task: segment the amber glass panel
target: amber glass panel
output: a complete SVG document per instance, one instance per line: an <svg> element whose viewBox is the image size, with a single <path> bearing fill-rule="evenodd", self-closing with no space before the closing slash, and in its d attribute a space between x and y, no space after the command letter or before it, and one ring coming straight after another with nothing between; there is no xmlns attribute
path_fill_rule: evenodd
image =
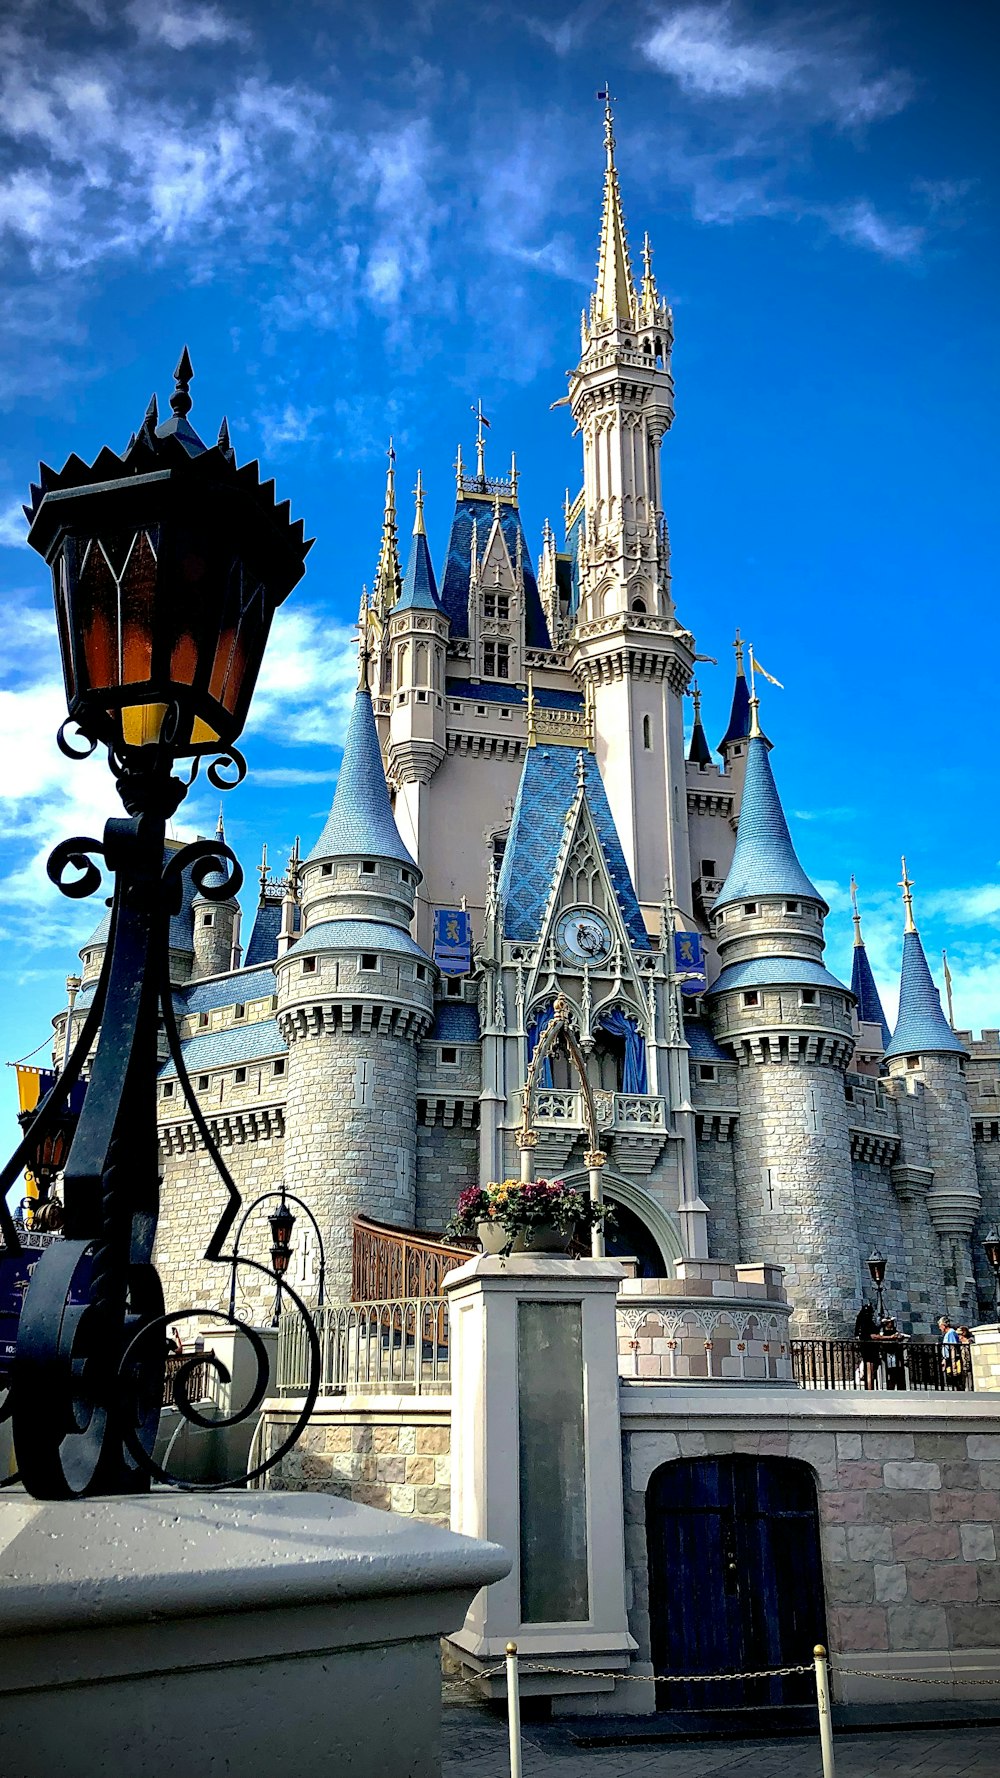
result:
<svg viewBox="0 0 1000 1778"><path fill-rule="evenodd" d="M218 639L209 679L209 693L221 704L229 672L241 614L242 564L236 559L230 569L221 614Z"/></svg>
<svg viewBox="0 0 1000 1778"><path fill-rule="evenodd" d="M172 650L170 660L170 677L173 683L189 685L193 684L198 660L198 651L194 636L189 632L184 632L177 637Z"/></svg>
<svg viewBox="0 0 1000 1778"><path fill-rule="evenodd" d="M110 568L100 547L94 541L89 547L77 584L77 605L84 660L89 687L99 689L119 684L117 616L118 590Z"/></svg>
<svg viewBox="0 0 1000 1778"><path fill-rule="evenodd" d="M256 674L266 641L264 618L266 594L263 586L256 586L245 600L222 697L223 706L231 713L235 712L243 692L248 667Z"/></svg>
<svg viewBox="0 0 1000 1778"><path fill-rule="evenodd" d="M152 674L152 655L157 583L157 564L145 534L141 532L136 539L121 580L122 666L123 684L148 682Z"/></svg>
<svg viewBox="0 0 1000 1778"><path fill-rule="evenodd" d="M121 712L122 738L127 746L137 747L158 742L168 705L161 703L151 703L123 707Z"/></svg>

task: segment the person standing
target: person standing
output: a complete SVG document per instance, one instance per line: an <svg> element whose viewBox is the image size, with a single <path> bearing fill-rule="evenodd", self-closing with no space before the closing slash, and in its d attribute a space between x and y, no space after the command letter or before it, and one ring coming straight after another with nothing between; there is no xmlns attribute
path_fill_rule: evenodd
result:
<svg viewBox="0 0 1000 1778"><path fill-rule="evenodd" d="M886 1317L876 1338L885 1368L887 1390L905 1390L907 1386L905 1355L905 1337L898 1329L894 1318Z"/></svg>
<svg viewBox="0 0 1000 1778"><path fill-rule="evenodd" d="M958 1333L948 1317L942 1315L937 1322L941 1337L942 1354L941 1358L945 1387L960 1390L963 1386L962 1358Z"/></svg>
<svg viewBox="0 0 1000 1778"><path fill-rule="evenodd" d="M874 1390L877 1385L877 1377L880 1361L880 1355L876 1337L879 1331L879 1323L873 1305L866 1300L862 1304L855 1321L854 1338L858 1342L865 1390Z"/></svg>

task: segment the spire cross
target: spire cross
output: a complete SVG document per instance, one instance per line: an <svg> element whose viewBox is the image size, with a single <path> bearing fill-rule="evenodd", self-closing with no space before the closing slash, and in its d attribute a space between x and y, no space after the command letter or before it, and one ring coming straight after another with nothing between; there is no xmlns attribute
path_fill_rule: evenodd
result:
<svg viewBox="0 0 1000 1778"><path fill-rule="evenodd" d="M898 886L902 889L906 916L904 929L905 933L916 933L917 929L913 915L912 880L908 878L905 855L901 857L902 877Z"/></svg>
<svg viewBox="0 0 1000 1778"><path fill-rule="evenodd" d="M701 695L699 686L696 680L692 682L691 693L693 701L694 715L694 720L696 724L700 722L701 714Z"/></svg>
<svg viewBox="0 0 1000 1778"><path fill-rule="evenodd" d="M269 876L268 862L267 857L267 845L265 841L262 846L261 862L258 868L258 873L260 881L260 896L263 901Z"/></svg>
<svg viewBox="0 0 1000 1778"><path fill-rule="evenodd" d="M416 485L413 491L415 500L415 514L413 535L425 535L425 528L423 512L424 504L424 491L422 481L422 473L418 468Z"/></svg>
<svg viewBox="0 0 1000 1778"><path fill-rule="evenodd" d="M481 482L485 480L484 453L485 441L483 427L488 427L490 423L484 414L480 397L472 410L477 416L477 434L476 438L477 460L477 477Z"/></svg>
<svg viewBox="0 0 1000 1778"><path fill-rule="evenodd" d="M735 650L737 670L739 674L743 674L743 662L744 646L739 627L737 627L735 634L733 646Z"/></svg>
<svg viewBox="0 0 1000 1778"><path fill-rule="evenodd" d="M850 890L852 906L852 918L855 932L854 943L856 948L864 947L861 926L861 919L858 902L856 878L852 872L850 880Z"/></svg>

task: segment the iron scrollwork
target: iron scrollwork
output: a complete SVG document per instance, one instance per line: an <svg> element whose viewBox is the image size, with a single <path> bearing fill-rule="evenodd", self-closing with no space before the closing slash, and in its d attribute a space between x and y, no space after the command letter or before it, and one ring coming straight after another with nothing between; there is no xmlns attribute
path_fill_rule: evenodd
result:
<svg viewBox="0 0 1000 1778"><path fill-rule="evenodd" d="M160 1020L189 1111L226 1189L226 1202L206 1247L205 1261L233 1267L239 1263L276 1280L271 1268L223 1251L243 1201L198 1104L184 1064L169 972L169 920L181 909L186 871L200 896L220 901L238 893L244 877L235 856L221 840L197 841L165 857L165 827L186 789L156 761L146 771L113 759L128 818L108 821L102 842L81 836L58 844L48 863L49 877L73 900L95 893L102 880L99 857L115 878L107 946L94 994L69 1059L0 1176L0 1231L7 1254L22 1252L22 1242L5 1198L25 1164L29 1141L37 1142L58 1115L91 1057L88 1089L64 1172L64 1236L43 1250L25 1292L10 1386L0 1416L11 1420L19 1478L36 1498L58 1498L145 1490L153 1480L186 1489L194 1485L168 1471L153 1455L163 1397L167 1328L204 1310L167 1310L152 1255L160 1205L155 1100ZM256 1331L231 1313L218 1318L241 1330L256 1358L256 1377L245 1403L209 1421L187 1396L193 1364L207 1362L222 1383L231 1379L215 1355L181 1366L173 1382L173 1403L187 1422L221 1429L244 1421L262 1404L269 1377L267 1350ZM282 1290L306 1324L311 1379L299 1415L287 1435L243 1475L208 1487L235 1486L255 1480L281 1459L299 1437L315 1405L320 1381L320 1343L305 1303L283 1279ZM246 765L232 749L208 770L221 789L226 760L242 778Z"/></svg>

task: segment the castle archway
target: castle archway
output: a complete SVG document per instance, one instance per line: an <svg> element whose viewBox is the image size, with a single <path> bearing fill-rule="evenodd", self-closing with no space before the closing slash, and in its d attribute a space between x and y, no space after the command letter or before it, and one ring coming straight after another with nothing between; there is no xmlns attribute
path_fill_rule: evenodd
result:
<svg viewBox="0 0 1000 1778"><path fill-rule="evenodd" d="M683 1257L679 1231L672 1220L655 1201L626 1179L606 1169L602 1181L604 1198L615 1206L616 1222L605 1229L606 1257L635 1257L639 1263L639 1276L675 1278L674 1261ZM587 1173L566 1174L567 1182L587 1191Z"/></svg>

